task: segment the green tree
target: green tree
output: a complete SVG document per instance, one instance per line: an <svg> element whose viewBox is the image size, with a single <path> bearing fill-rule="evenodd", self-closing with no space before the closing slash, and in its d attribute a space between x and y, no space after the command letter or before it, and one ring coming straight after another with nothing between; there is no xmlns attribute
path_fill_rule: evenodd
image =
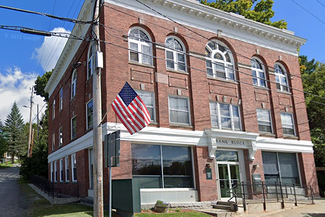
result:
<svg viewBox="0 0 325 217"><path fill-rule="evenodd" d="M49 99L49 96L47 92L45 92L45 87L47 84L48 80L49 80L52 73L52 71L49 71L47 72L41 76L38 76L35 82L34 89L36 94L44 98L44 99L47 103Z"/></svg>
<svg viewBox="0 0 325 217"><path fill-rule="evenodd" d="M5 152L7 152L8 147L6 137L4 132L3 131L4 126L3 125L0 119L0 161L3 157Z"/></svg>
<svg viewBox="0 0 325 217"><path fill-rule="evenodd" d="M9 152L12 158L12 163L14 163L14 158L15 156L19 157L27 153L27 140L26 135L22 132L24 132L24 122L21 114L16 102L12 105L11 112L10 112L7 117L5 121L4 132L7 133L8 152Z"/></svg>
<svg viewBox="0 0 325 217"><path fill-rule="evenodd" d="M287 29L287 23L283 20L272 22L271 19L275 13L272 9L273 5L273 0L259 0L261 1L255 0L215 0L215 2L209 2L206 0L201 0L201 3L221 10L238 14L243 16L246 18L275 27L282 29Z"/></svg>

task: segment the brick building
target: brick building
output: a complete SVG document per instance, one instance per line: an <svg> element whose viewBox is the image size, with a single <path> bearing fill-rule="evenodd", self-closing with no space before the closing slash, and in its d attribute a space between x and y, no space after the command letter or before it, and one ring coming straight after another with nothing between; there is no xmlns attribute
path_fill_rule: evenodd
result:
<svg viewBox="0 0 325 217"><path fill-rule="evenodd" d="M259 174L264 182L281 182L286 184L311 185L318 194L316 173L300 73L297 50L306 40L295 36L293 32L279 29L250 20L238 15L217 10L193 0L105 0L100 10L100 36L104 62L102 73L102 116L107 112L103 122L103 135L121 129L121 152L120 167L113 168L113 179L138 179L140 183L142 204L153 203L158 199L170 202L187 202L210 201L231 197L229 190L233 184L243 181L251 182L254 174ZM60 57L46 88L50 95L49 112L49 177L63 193L77 194L82 197L93 197L93 182L92 167L94 160L92 129L92 77L94 60L89 40L93 35L89 24L76 24L71 34L86 40L69 39ZM131 136L117 119L110 105L127 80L145 102L151 115L151 122L149 126ZM93 15L90 1L86 0L79 15L78 20L91 20ZM104 168L104 198L107 203L108 185L108 170Z"/></svg>

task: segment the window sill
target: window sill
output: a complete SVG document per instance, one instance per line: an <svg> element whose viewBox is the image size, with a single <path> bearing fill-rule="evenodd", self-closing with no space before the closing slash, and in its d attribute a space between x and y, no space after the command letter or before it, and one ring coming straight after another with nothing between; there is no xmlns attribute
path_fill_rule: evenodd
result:
<svg viewBox="0 0 325 217"><path fill-rule="evenodd" d="M254 88L257 89L270 91L270 89L269 88L260 86L254 85Z"/></svg>
<svg viewBox="0 0 325 217"><path fill-rule="evenodd" d="M284 134L283 137L285 139L293 139L298 140L298 137L294 135L290 135Z"/></svg>
<svg viewBox="0 0 325 217"><path fill-rule="evenodd" d="M154 121L152 121L148 124L151 125L156 125L154 126L158 125L158 123Z"/></svg>
<svg viewBox="0 0 325 217"><path fill-rule="evenodd" d="M167 67L166 71L169 72L181 74L189 75L189 72L176 70L168 68Z"/></svg>
<svg viewBox="0 0 325 217"><path fill-rule="evenodd" d="M134 65L141 66L149 68L154 68L154 66L153 65L145 64L137 62L134 62L129 60L129 64Z"/></svg>
<svg viewBox="0 0 325 217"><path fill-rule="evenodd" d="M193 126L191 125L187 125L179 123L170 123L169 126L171 127L178 128L182 128L193 129Z"/></svg>
<svg viewBox="0 0 325 217"><path fill-rule="evenodd" d="M229 80L222 78L217 77L213 77L207 76L208 80L215 80L225 82L233 83L234 84L238 84L238 82L234 80Z"/></svg>
<svg viewBox="0 0 325 217"><path fill-rule="evenodd" d="M282 91L277 89L277 93L278 93L289 95L293 95L291 93L286 91Z"/></svg>
<svg viewBox="0 0 325 217"><path fill-rule="evenodd" d="M259 132L260 136L273 137L275 137L275 134L266 132Z"/></svg>

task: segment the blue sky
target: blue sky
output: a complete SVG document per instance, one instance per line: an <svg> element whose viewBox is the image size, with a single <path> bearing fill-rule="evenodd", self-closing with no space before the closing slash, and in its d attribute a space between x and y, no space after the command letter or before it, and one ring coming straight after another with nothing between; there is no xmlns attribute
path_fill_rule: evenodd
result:
<svg viewBox="0 0 325 217"><path fill-rule="evenodd" d="M22 106L29 105L30 89L34 84L36 77L53 68L62 49L66 40L62 38L52 37L51 38L21 33L17 31L12 31L0 29L0 120L4 122L14 102L16 101L24 118L25 122L29 120L29 110ZM282 19L288 21L288 29L295 32L295 35L307 39L307 43L301 47L300 54L307 56L309 60L314 59L325 63L325 0L274 0L274 4L273 9L275 13L274 21ZM62 32L71 31L73 27L72 23L65 22L42 16L13 11L0 8L0 25L16 26L20 26L32 28L40 30ZM46 13L64 17L77 18L80 9L84 0L35 0L31 1L17 0L1 0L0 5L8 6ZM35 122L36 112L36 104L43 108L44 102L39 97L35 96L34 102L33 119Z"/></svg>

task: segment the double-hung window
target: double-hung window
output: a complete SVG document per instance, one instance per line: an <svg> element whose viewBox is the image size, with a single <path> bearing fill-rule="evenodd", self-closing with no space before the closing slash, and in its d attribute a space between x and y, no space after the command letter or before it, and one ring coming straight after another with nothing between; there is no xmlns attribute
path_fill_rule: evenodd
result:
<svg viewBox="0 0 325 217"><path fill-rule="evenodd" d="M63 159L60 159L59 163L60 169L60 182L63 182L64 178L63 176L64 176L63 161Z"/></svg>
<svg viewBox="0 0 325 217"><path fill-rule="evenodd" d="M169 96L169 115L170 123L180 124L185 125L191 125L190 120L189 98L184 98L172 96Z"/></svg>
<svg viewBox="0 0 325 217"><path fill-rule="evenodd" d="M71 120L71 138L72 140L76 138L77 134L77 125L76 116L74 116Z"/></svg>
<svg viewBox="0 0 325 217"><path fill-rule="evenodd" d="M71 156L71 160L72 174L72 180L73 182L77 182L77 163L76 154L72 154Z"/></svg>
<svg viewBox="0 0 325 217"><path fill-rule="evenodd" d="M259 132L272 133L273 133L272 129L272 125L270 111L268 110L257 109L256 111L257 113L257 118L259 130Z"/></svg>
<svg viewBox="0 0 325 217"><path fill-rule="evenodd" d="M151 121L155 121L155 103L154 92L148 92L144 91L136 90L136 92L140 97L145 104L150 115Z"/></svg>
<svg viewBox="0 0 325 217"><path fill-rule="evenodd" d="M69 157L67 157L69 156L65 157L65 181L68 182L69 182L69 174L70 176L69 169Z"/></svg>
<svg viewBox="0 0 325 217"><path fill-rule="evenodd" d="M286 92L289 92L289 87L287 73L284 68L283 66L278 63L276 63L274 67L275 71L275 75L277 88L278 90Z"/></svg>
<svg viewBox="0 0 325 217"><path fill-rule="evenodd" d="M71 99L76 95L77 81L77 73L76 69L75 69L72 76L71 87Z"/></svg>
<svg viewBox="0 0 325 217"><path fill-rule="evenodd" d="M146 31L140 28L132 28L129 32L129 36L128 40L129 44L129 57L131 61L133 61L137 62L141 64L145 64L152 65L153 61L152 56L152 43L151 39Z"/></svg>
<svg viewBox="0 0 325 217"><path fill-rule="evenodd" d="M59 103L59 110L60 112L63 108L63 89L62 86L60 90Z"/></svg>
<svg viewBox="0 0 325 217"><path fill-rule="evenodd" d="M56 105L56 101L54 98L52 106L52 121L55 117L55 109Z"/></svg>
<svg viewBox="0 0 325 217"><path fill-rule="evenodd" d="M57 161L54 161L54 182L57 182Z"/></svg>
<svg viewBox="0 0 325 217"><path fill-rule="evenodd" d="M63 144L63 134L62 125L59 129L59 146L60 148Z"/></svg>
<svg viewBox="0 0 325 217"><path fill-rule="evenodd" d="M186 55L184 47L180 40L174 37L168 37L166 40L166 65L168 69L171 69L179 71L186 71Z"/></svg>
<svg viewBox="0 0 325 217"><path fill-rule="evenodd" d="M87 79L89 79L93 73L93 69L94 65L93 66L94 61L93 48L94 47L90 46L88 52L87 68Z"/></svg>
<svg viewBox="0 0 325 217"><path fill-rule="evenodd" d="M222 78L228 80L235 80L234 65L233 55L229 49L226 45L218 41L214 40L215 41L209 41L205 48L207 76L209 77L218 78Z"/></svg>
<svg viewBox="0 0 325 217"><path fill-rule="evenodd" d="M54 173L53 162L50 163L51 177L51 182L55 181L54 180Z"/></svg>
<svg viewBox="0 0 325 217"><path fill-rule="evenodd" d="M228 104L216 102L210 102L210 107L211 121L212 127L218 128L220 129L237 130L241 130L241 125L240 121L239 108L237 105Z"/></svg>
<svg viewBox="0 0 325 217"><path fill-rule="evenodd" d="M52 136L52 151L55 150L55 134L53 131Z"/></svg>
<svg viewBox="0 0 325 217"><path fill-rule="evenodd" d="M263 65L261 61L255 57L251 59L251 67L253 83L255 86L262 87L266 87L266 81L265 70Z"/></svg>
<svg viewBox="0 0 325 217"><path fill-rule="evenodd" d="M292 114L288 113L281 113L281 118L283 133L284 135L288 135L295 136L295 134L293 118Z"/></svg>
<svg viewBox="0 0 325 217"><path fill-rule="evenodd" d="M86 109L87 121L86 119L87 123L87 130L92 129L93 127L93 100L90 100L87 104L87 111Z"/></svg>

